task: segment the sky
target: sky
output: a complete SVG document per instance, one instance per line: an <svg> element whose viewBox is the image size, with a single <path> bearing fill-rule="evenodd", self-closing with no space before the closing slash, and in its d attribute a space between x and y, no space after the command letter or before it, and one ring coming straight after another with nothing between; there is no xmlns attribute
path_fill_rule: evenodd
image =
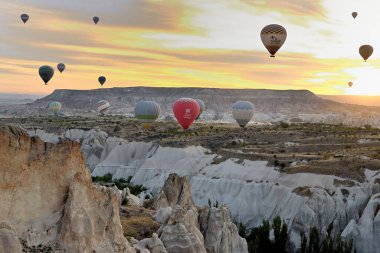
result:
<svg viewBox="0 0 380 253"><path fill-rule="evenodd" d="M102 74L108 78L103 88L137 86L170 87L194 87L266 89L306 89L319 94L380 95L380 51L379 16L380 2L372 0L167 0L29 0L0 0L0 92L15 93L47 94L57 89L92 89L101 88L97 80ZM279 24L286 28L288 36L284 45L272 59L260 40L260 29L269 24ZM66 63L66 70L61 74L57 71L46 87L38 75L38 68L43 65L55 66L61 62ZM365 64L357 51L362 43L374 46L374 53ZM19 17L23 13L29 14L30 20L24 25ZM96 26L92 20L92 16L100 16L100 21ZM358 17L353 20L352 11L358 11ZM351 80L354 84L351 89L347 85Z"/></svg>

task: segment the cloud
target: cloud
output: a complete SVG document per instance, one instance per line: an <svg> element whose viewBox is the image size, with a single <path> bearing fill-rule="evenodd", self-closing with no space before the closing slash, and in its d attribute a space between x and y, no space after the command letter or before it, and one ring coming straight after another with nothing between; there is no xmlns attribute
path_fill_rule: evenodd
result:
<svg viewBox="0 0 380 253"><path fill-rule="evenodd" d="M259 8L263 10L270 11L274 11L286 14L302 16L317 16L325 14L325 9L321 0L293 0L289 1L283 0L240 0L243 2L256 8Z"/></svg>

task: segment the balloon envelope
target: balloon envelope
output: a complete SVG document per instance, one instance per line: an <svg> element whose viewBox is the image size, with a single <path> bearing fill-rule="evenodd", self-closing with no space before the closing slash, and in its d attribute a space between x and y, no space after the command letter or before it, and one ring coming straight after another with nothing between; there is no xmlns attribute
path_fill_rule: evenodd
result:
<svg viewBox="0 0 380 253"><path fill-rule="evenodd" d="M20 16L22 21L23 21L24 25L29 19L29 15L27 14L23 14Z"/></svg>
<svg viewBox="0 0 380 253"><path fill-rule="evenodd" d="M358 14L357 12L353 12L352 15L353 18L356 18Z"/></svg>
<svg viewBox="0 0 380 253"><path fill-rule="evenodd" d="M106 77L102 76L101 75L98 79L99 82L102 86L106 81Z"/></svg>
<svg viewBox="0 0 380 253"><path fill-rule="evenodd" d="M93 19L93 20L96 25L99 21L100 20L98 16L94 16Z"/></svg>
<svg viewBox="0 0 380 253"><path fill-rule="evenodd" d="M232 105L232 114L234 118L241 127L245 127L249 122L252 118L254 114L254 106L251 102L247 101L238 101Z"/></svg>
<svg viewBox="0 0 380 253"><path fill-rule="evenodd" d="M183 128L183 129L187 129L193 122L198 116L200 111L200 107L197 101L191 98L181 98L177 100L176 100L173 105L173 111L175 116L177 120Z"/></svg>
<svg viewBox="0 0 380 253"><path fill-rule="evenodd" d="M110 108L110 103L108 101L104 100L99 100L101 101L97 102L97 104L96 104L98 112L103 115L107 110L108 112L109 106Z"/></svg>
<svg viewBox="0 0 380 253"><path fill-rule="evenodd" d="M350 88L351 87L353 86L353 82L349 82L348 84Z"/></svg>
<svg viewBox="0 0 380 253"><path fill-rule="evenodd" d="M202 100L198 99L195 99L199 105L200 106L200 110L199 114L196 119L197 120L205 109L205 104Z"/></svg>
<svg viewBox="0 0 380 253"><path fill-rule="evenodd" d="M280 49L285 42L287 37L287 33L285 28L280 25L275 24L271 24L264 27L261 32L261 38L262 42L271 55L271 57L275 57L276 52Z"/></svg>
<svg viewBox="0 0 380 253"><path fill-rule="evenodd" d="M373 47L370 45L363 45L359 48L359 52L362 57L365 60L363 61L367 61L368 58L372 55L373 51Z"/></svg>
<svg viewBox="0 0 380 253"><path fill-rule="evenodd" d="M41 66L39 69L39 74L41 78L45 83L45 85L50 81L54 74L54 69L52 67L45 65L46 66Z"/></svg>
<svg viewBox="0 0 380 253"><path fill-rule="evenodd" d="M65 69L65 64L61 63L60 62L57 66L57 68L60 72L61 74Z"/></svg>
<svg viewBox="0 0 380 253"><path fill-rule="evenodd" d="M159 104L153 101L139 101L135 106L135 116L139 122L141 122L145 128L146 128L150 127L153 122L157 120L160 114L160 108Z"/></svg>
<svg viewBox="0 0 380 253"><path fill-rule="evenodd" d="M62 106L60 102L54 101L55 102L50 102L48 106L49 111L50 111L55 114L58 114L60 111L62 107Z"/></svg>

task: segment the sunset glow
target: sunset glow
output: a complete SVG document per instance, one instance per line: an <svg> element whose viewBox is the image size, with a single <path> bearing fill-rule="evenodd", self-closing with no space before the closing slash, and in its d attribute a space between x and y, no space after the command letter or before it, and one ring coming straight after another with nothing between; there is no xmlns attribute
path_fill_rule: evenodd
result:
<svg viewBox="0 0 380 253"><path fill-rule="evenodd" d="M96 78L101 75L107 76L105 88L135 86L176 87L250 88L287 89L307 89L320 94L380 95L380 57L378 53L380 34L374 27L380 23L380 16L377 11L380 4L373 1L339 0L296 0L288 1L266 0L217 0L213 1L193 0L109 0L70 0L64 1L48 0L0 0L0 40L0 92L29 93L47 94L56 89L91 89L100 88ZM277 23L282 25L288 30L288 39L275 58L270 58L260 39L260 31L266 24ZM61 75L57 70L50 84L45 87L38 75L38 67L42 65L56 66L60 62L66 63L66 71ZM359 57L358 49L361 44L372 44L375 50L367 64ZM21 13L28 13L30 18L26 25L19 20ZM94 15L100 16L100 22L96 25L91 21ZM360 13L355 20L350 14L354 11ZM351 89L347 84L350 80L355 84Z"/></svg>

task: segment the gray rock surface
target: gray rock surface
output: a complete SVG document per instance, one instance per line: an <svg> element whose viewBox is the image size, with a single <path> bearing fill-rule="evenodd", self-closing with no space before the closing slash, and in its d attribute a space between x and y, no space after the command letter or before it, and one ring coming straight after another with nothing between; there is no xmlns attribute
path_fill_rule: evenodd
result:
<svg viewBox="0 0 380 253"><path fill-rule="evenodd" d="M134 248L136 249L137 253L142 253L146 252L153 253L167 253L167 252L162 242L156 233L154 233L152 237L153 238L146 238L140 241L133 245Z"/></svg>
<svg viewBox="0 0 380 253"><path fill-rule="evenodd" d="M345 229L342 233L342 238L348 240L353 238L354 246L355 248L360 249L360 252L375 253L379 252L380 246L380 193L372 196L364 210L363 214L357 222L353 218L349 223Z"/></svg>
<svg viewBox="0 0 380 253"><path fill-rule="evenodd" d="M165 220L166 214L170 214L165 225L162 226L159 231L160 237L166 248L169 253L186 252L190 253L194 252L221 253L248 253L246 240L240 237L236 226L231 222L228 209L224 205L220 208L212 208L206 207L200 210L200 214L192 199L190 183L188 177L181 177L176 174L170 174L162 190L154 200L154 206L160 208L156 214L161 220Z"/></svg>
<svg viewBox="0 0 380 253"><path fill-rule="evenodd" d="M21 253L22 251L22 246L19 239L17 235L17 233L11 225L5 222L0 222L0 253Z"/></svg>
<svg viewBox="0 0 380 253"><path fill-rule="evenodd" d="M211 207L206 207L200 210L199 221L201 231L204 237L204 244L206 249L208 253L248 253L248 249L246 240L240 237L236 225L231 222L230 215L227 206L223 205L223 206L219 208Z"/></svg>
<svg viewBox="0 0 380 253"><path fill-rule="evenodd" d="M204 247L204 241L203 237L198 228L190 219L187 211L180 206L178 205L174 207L174 208L170 216L168 223L162 227L161 227L159 232L161 241L163 242L168 253L206 253L206 249Z"/></svg>
<svg viewBox="0 0 380 253"><path fill-rule="evenodd" d="M61 220L61 228L58 236L58 240L64 248L69 252L92 252L105 253L112 252L116 253L133 252L123 234L118 211L120 201L117 189L102 187L96 187L81 174L77 174L69 188L68 198L66 203L63 216Z"/></svg>

